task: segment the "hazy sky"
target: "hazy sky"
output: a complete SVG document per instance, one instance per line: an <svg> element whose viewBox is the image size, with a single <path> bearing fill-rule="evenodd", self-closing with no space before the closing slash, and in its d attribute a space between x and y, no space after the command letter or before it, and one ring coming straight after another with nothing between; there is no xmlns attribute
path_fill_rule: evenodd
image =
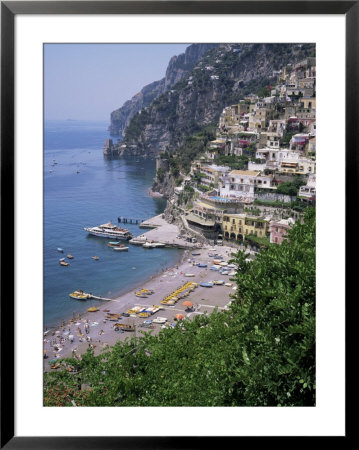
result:
<svg viewBox="0 0 359 450"><path fill-rule="evenodd" d="M171 57L184 52L188 44L45 44L44 53L44 83L45 119L73 119L96 120L109 120L111 112L119 107L148 84L164 77L167 66Z"/></svg>

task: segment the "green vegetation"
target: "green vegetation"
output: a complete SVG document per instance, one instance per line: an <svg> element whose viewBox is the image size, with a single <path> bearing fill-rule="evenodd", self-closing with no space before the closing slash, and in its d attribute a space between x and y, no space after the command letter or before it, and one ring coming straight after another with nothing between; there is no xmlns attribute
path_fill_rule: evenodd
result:
<svg viewBox="0 0 359 450"><path fill-rule="evenodd" d="M192 200L195 193L194 189L190 186L186 185L181 193L179 194L178 199L178 204L181 205L183 204L186 205Z"/></svg>
<svg viewBox="0 0 359 450"><path fill-rule="evenodd" d="M150 120L150 114L148 110L144 110L136 114L131 120L130 125L126 129L124 139L124 143L127 144L131 143L133 141L139 141L142 136L145 126Z"/></svg>
<svg viewBox="0 0 359 450"><path fill-rule="evenodd" d="M178 166L186 173L190 171L191 164L206 148L208 142L214 140L216 136L215 135L216 125L212 124L202 128L201 130L196 133L185 138L183 145L176 149L173 153L176 159ZM168 154L169 158L171 156Z"/></svg>
<svg viewBox="0 0 359 450"><path fill-rule="evenodd" d="M91 349L80 360L74 359L59 362L64 368L44 375L44 406L72 406L72 400L79 406L315 406L315 323L315 209L307 210L303 224L297 223L289 232L290 241L279 245L271 245L259 254L254 261L247 263L243 252L237 252L234 261L238 267L235 300L227 311L215 311L210 315L196 315L171 329L165 329L155 336L150 333L118 343L112 348L95 357Z"/></svg>
<svg viewBox="0 0 359 450"><path fill-rule="evenodd" d="M163 169L162 168L158 168L160 169L157 169L156 176L159 181L160 182L162 183L164 179L165 173Z"/></svg>
<svg viewBox="0 0 359 450"><path fill-rule="evenodd" d="M296 176L292 181L279 184L276 191L279 194L283 194L291 196L296 196L300 187L306 184L300 176Z"/></svg>
<svg viewBox="0 0 359 450"><path fill-rule="evenodd" d="M198 189L199 189L204 192L208 192L212 190L213 188L210 187L206 185L200 184L198 185Z"/></svg>
<svg viewBox="0 0 359 450"><path fill-rule="evenodd" d="M256 236L252 234L248 234L250 235L245 235L245 241L250 242L250 243L260 247L261 248L268 248L270 243L270 241L268 237L264 237Z"/></svg>
<svg viewBox="0 0 359 450"><path fill-rule="evenodd" d="M227 166L234 170L245 170L248 168L248 164L249 158L246 156L241 155L243 156L227 155L229 156L222 155L218 155L215 161L216 164L224 166Z"/></svg>
<svg viewBox="0 0 359 450"><path fill-rule="evenodd" d="M285 136L284 142L285 146L288 146L292 137L293 136L297 133L291 132L287 132Z"/></svg>
<svg viewBox="0 0 359 450"><path fill-rule="evenodd" d="M261 210L257 208L252 208L254 209L248 208L244 208L244 212L249 214L252 215L257 216L261 215Z"/></svg>
<svg viewBox="0 0 359 450"><path fill-rule="evenodd" d="M258 97L262 98L266 97L269 97L271 93L271 92L268 86L265 86L261 88L257 93Z"/></svg>

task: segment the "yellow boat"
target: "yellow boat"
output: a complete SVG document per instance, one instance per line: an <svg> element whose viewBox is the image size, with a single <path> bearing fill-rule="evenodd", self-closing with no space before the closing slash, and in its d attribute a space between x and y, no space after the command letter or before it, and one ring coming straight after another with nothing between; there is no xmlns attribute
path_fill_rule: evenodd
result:
<svg viewBox="0 0 359 450"><path fill-rule="evenodd" d="M70 292L69 296L74 299L81 300L86 300L90 297L86 294L77 293L76 291L71 293Z"/></svg>
<svg viewBox="0 0 359 450"><path fill-rule="evenodd" d="M88 307L88 312L95 312L99 311L99 308L95 307L90 307L89 309Z"/></svg>

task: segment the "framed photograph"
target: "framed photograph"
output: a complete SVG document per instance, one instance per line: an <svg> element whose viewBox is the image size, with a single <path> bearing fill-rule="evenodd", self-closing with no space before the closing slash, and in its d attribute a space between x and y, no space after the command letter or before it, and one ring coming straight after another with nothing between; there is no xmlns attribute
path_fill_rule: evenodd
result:
<svg viewBox="0 0 359 450"><path fill-rule="evenodd" d="M355 277L346 243L348 213L357 202L358 155L355 134L358 124L358 49L359 2L331 1L197 1L33 2L1 1L1 448L201 448L215 441L248 437L347 437L346 410L346 289Z"/></svg>

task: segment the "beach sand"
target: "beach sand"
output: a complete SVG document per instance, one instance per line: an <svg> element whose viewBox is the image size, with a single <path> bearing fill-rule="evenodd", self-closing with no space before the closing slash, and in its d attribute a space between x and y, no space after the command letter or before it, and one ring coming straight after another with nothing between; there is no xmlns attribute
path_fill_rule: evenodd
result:
<svg viewBox="0 0 359 450"><path fill-rule="evenodd" d="M220 274L216 271L209 270L215 258L209 256L209 252L223 256L225 263L232 258L231 253L235 249L228 247L217 246L213 247L207 246L197 250L185 250L181 264L171 267L134 289L110 301L99 301L97 312L87 312L64 323L60 326L44 332L44 349L48 358L44 360L44 370L49 371L54 363L48 361L60 360L73 355L81 356L92 344L95 354L99 354L105 347L114 345L118 340L124 340L133 337L135 332L115 332L114 327L114 321L105 320L106 313L104 309L108 310L112 313L120 314L134 306L148 306L159 305L164 308L146 319L137 316L121 317L117 322L127 324L136 325L136 335L150 331L140 326L145 320L152 320L158 317L166 317L169 324L175 323L174 319L176 314L180 313L189 319L193 318L196 314L211 313L216 306L221 311L231 300L230 295L235 293L234 287L235 283L230 280L231 276ZM226 283L232 283L233 286L215 285L209 288L199 286L184 299L180 299L174 306L161 305L161 301L171 293L189 281L199 283L203 281L213 281L222 279ZM135 297L135 292L141 288L151 289L155 292L146 298ZM184 300L189 300L195 305L190 312L182 304ZM157 334L161 329L161 324L153 324L152 333ZM193 263L202 263L207 264L207 268L199 268ZM187 272L195 275L192 277L186 277ZM70 341L69 336L73 336L73 342ZM191 255L198 252L200 255Z"/></svg>

